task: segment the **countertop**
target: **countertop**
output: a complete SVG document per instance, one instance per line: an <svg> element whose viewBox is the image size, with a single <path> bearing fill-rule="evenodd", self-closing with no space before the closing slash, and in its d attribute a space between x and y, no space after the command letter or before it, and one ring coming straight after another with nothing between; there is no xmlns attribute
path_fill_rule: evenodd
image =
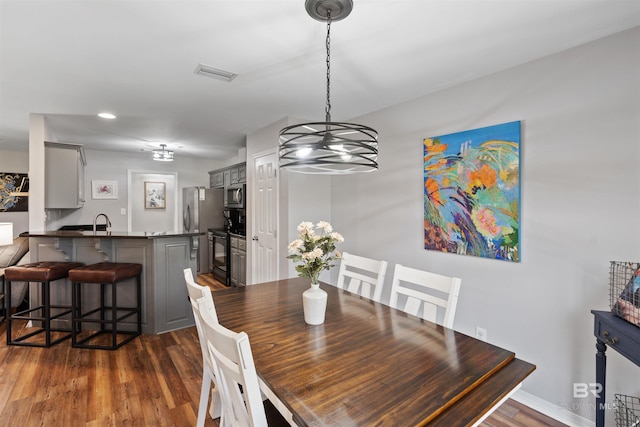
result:
<svg viewBox="0 0 640 427"><path fill-rule="evenodd" d="M146 239L199 236L205 234L204 232L194 232L188 233L177 231L147 232L106 231L84 231L62 230L56 231L47 231L25 232L19 235L25 237L54 238L101 238L124 239L137 239L141 238Z"/></svg>

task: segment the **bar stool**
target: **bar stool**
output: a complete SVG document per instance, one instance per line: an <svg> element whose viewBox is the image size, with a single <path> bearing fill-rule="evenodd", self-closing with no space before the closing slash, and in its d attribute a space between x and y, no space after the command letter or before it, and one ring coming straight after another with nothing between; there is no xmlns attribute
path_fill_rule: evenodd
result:
<svg viewBox="0 0 640 427"><path fill-rule="evenodd" d="M134 263L119 263L103 262L73 269L69 271L69 278L72 283L72 347L83 348L115 350L140 335L142 331L141 300L141 279L142 265ZM132 307L118 306L117 290L121 281L136 278L135 287L136 305ZM83 286L89 284L100 284L100 305L95 308L82 312L82 292ZM125 319L137 314L137 327L135 331L119 329ZM82 327L84 323L99 325L98 331L82 334ZM107 305L107 285L111 285L111 292L110 305ZM106 334L110 335L110 344L98 338ZM127 336L124 340L118 341L119 334ZM94 314L99 313L99 318Z"/></svg>
<svg viewBox="0 0 640 427"><path fill-rule="evenodd" d="M72 313L72 304L51 304L51 282L67 278L70 270L81 266L84 264L73 262L54 262L44 261L6 268L4 272L5 278L6 301L11 301L11 281L37 282L41 283L42 297L42 304L38 306L7 315L7 345L15 345L37 347L49 347L62 341L72 336L71 329L53 328L51 324L53 320L59 319ZM12 334L12 324L13 320L41 321L41 327L36 330L14 338ZM44 332L44 342L24 341ZM70 332L68 333L52 341L52 332ZM41 316L31 316L36 311L40 311ZM58 311L52 314L52 310Z"/></svg>

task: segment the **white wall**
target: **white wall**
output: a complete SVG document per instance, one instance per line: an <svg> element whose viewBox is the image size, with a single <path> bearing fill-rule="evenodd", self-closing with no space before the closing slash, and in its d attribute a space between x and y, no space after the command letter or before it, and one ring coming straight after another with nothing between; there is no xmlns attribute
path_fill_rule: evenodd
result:
<svg viewBox="0 0 640 427"><path fill-rule="evenodd" d="M128 214L130 226L129 231L136 232L144 232L180 230L182 226L182 221L176 222L183 217L177 212L182 203L182 192L178 190L177 183L177 173L152 173L130 170L129 173L130 178L128 188L129 192L128 209ZM165 183L165 207L162 209L147 209L143 196L146 195L145 182Z"/></svg>
<svg viewBox="0 0 640 427"><path fill-rule="evenodd" d="M28 151L20 151L4 150L0 149L0 172L5 173L9 172L14 173L28 173L29 165ZM0 212L0 222L9 222L13 223L14 237L29 229L29 223L28 212Z"/></svg>
<svg viewBox="0 0 640 427"><path fill-rule="evenodd" d="M488 330L488 341L516 352L517 356L538 366L535 372L524 382L524 391L592 420L594 399L573 399L573 382L595 382L595 342L591 309L608 310L608 272L610 260L640 261L640 27L611 37L455 87L409 102L352 120L373 127L380 132L379 171L369 174L332 178L332 221L335 229L345 235L343 250L389 261L388 286L396 263L463 278L454 329L473 336L477 325ZM521 155L522 198L521 247L522 263L513 263L423 250L423 138L514 121L523 120ZM615 392L640 396L640 368L608 349L608 400ZM388 287L382 297L388 301Z"/></svg>
<svg viewBox="0 0 640 427"><path fill-rule="evenodd" d="M128 200L127 175L129 170L142 170L161 174L166 173L178 173L178 200L173 201L178 204L178 215L182 210L181 188L191 186L209 186L209 180L208 171L218 168L218 163L210 160L181 157L176 153L174 162L162 162L152 161L149 153L136 154L95 150L85 150L87 161L87 165L85 169L85 187L86 201L83 208L75 210L49 210L50 218L46 227L51 230L67 224L92 224L95 216L99 213L107 213L112 223L112 231L126 231L128 226ZM91 199L91 180L116 180L118 185L118 200ZM136 197L142 197L141 191L139 195L132 194L134 203ZM120 209L125 209L127 213L123 215ZM148 230L144 231L172 231L170 230Z"/></svg>

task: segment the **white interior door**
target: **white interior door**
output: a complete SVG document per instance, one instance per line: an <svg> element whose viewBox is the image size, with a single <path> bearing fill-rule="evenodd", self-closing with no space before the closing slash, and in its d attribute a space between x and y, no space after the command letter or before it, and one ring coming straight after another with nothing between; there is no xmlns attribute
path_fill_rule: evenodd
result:
<svg viewBox="0 0 640 427"><path fill-rule="evenodd" d="M252 255L253 259L252 282L256 283L277 280L278 276L278 255L277 232L278 204L278 181L277 177L278 161L277 153L271 152L267 154L259 154L254 157L254 177L255 185L253 211Z"/></svg>

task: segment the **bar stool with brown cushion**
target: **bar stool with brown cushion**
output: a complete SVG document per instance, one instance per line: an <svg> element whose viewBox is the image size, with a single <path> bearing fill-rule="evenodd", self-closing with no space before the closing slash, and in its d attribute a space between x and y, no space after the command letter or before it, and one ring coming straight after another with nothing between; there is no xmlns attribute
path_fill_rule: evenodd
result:
<svg viewBox="0 0 640 427"><path fill-rule="evenodd" d="M142 265L135 263L119 263L103 262L73 269L69 273L69 278L72 283L72 325L72 347L115 350L140 335L142 331L141 300L142 285L141 281ZM136 301L135 306L118 306L117 290L121 282L135 278L135 291ZM99 306L83 312L82 303L82 295L83 285L100 284ZM136 314L135 330L132 330L133 324L124 321ZM93 324L98 329L83 331L83 324ZM107 304L107 285L111 286L111 298Z"/></svg>
<svg viewBox="0 0 640 427"><path fill-rule="evenodd" d="M52 321L57 320L63 321L63 317L68 316L67 320L71 320L72 304L51 304L51 282L67 278L70 270L81 266L84 264L73 262L57 262L43 261L19 266L8 267L4 272L6 283L7 300L11 301L11 281L40 282L42 292L42 301L41 305L11 314L7 317L7 345L16 345L38 347L49 347L72 336L72 324L67 328L52 326ZM41 326L16 337L13 336L12 325L14 320L25 320L33 322L40 322ZM63 332L63 335L52 339L52 332ZM40 338L44 333L44 343ZM57 294L63 295L65 293L61 292ZM35 316L38 312L41 316Z"/></svg>

